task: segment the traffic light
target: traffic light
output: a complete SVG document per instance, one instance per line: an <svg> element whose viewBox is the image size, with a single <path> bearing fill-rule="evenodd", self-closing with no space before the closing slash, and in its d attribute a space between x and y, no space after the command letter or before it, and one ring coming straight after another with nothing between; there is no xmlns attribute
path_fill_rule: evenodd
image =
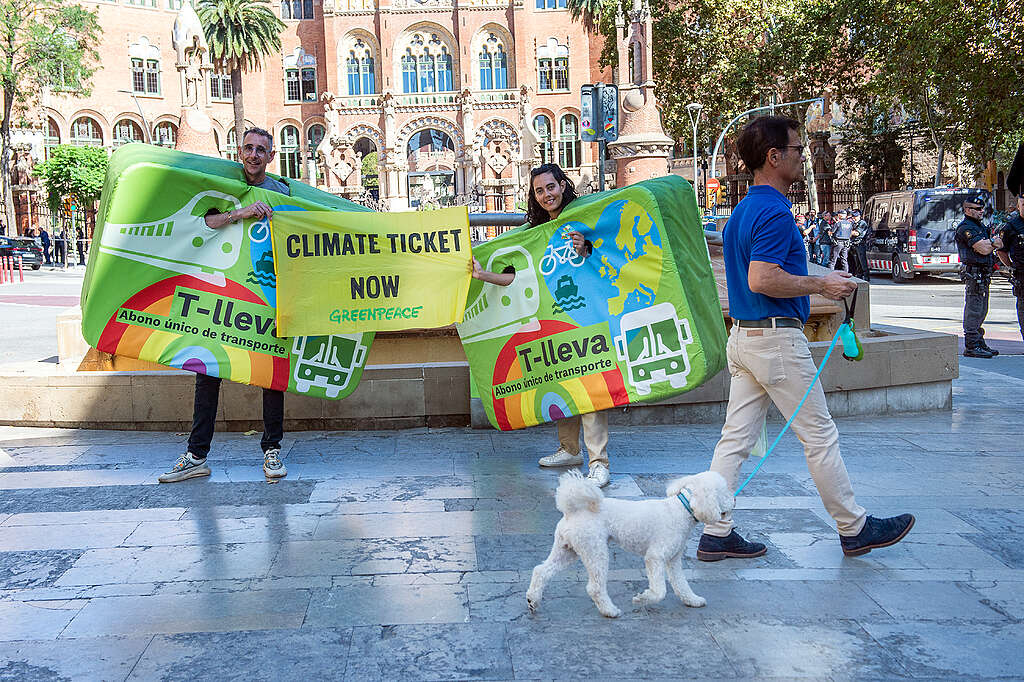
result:
<svg viewBox="0 0 1024 682"><path fill-rule="evenodd" d="M725 184L719 186L716 195L716 204L721 205L725 203L727 196L727 192Z"/></svg>

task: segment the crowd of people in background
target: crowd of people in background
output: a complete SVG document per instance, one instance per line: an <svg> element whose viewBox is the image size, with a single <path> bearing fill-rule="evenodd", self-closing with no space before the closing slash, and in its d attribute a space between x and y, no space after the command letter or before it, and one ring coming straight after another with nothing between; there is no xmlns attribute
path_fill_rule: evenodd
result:
<svg viewBox="0 0 1024 682"><path fill-rule="evenodd" d="M43 251L44 265L63 267L78 265L82 266L86 265L89 243L85 231L80 227L73 231L70 225L64 226L54 226L52 234L43 226L36 228L29 228L24 235L37 241Z"/></svg>
<svg viewBox="0 0 1024 682"><path fill-rule="evenodd" d="M869 269L866 254L869 236L869 227L858 209L842 209L835 212L824 211L819 214L812 208L806 214L798 213L795 216L796 223L802 234L809 261L832 270L846 271L864 280L869 280Z"/></svg>

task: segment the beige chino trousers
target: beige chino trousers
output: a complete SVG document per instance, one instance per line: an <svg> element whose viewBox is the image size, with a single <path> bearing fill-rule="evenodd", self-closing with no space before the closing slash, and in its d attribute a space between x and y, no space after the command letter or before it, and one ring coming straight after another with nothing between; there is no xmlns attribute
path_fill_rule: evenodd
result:
<svg viewBox="0 0 1024 682"><path fill-rule="evenodd" d="M816 372L807 340L800 328L760 329L743 328L733 325L727 344L727 358L731 380L727 416L710 468L722 474L732 490L736 488L741 467L756 443L770 403L774 403L784 418L790 419ZM791 427L803 445L808 468L826 509L835 521L840 535L849 536L858 534L864 526L866 511L855 500L851 482L840 452L837 429L829 412L821 383L817 381L793 422ZM719 537L727 537L734 525L730 516L705 528L705 533Z"/></svg>
<svg viewBox="0 0 1024 682"><path fill-rule="evenodd" d="M557 421L558 436L561 447L574 456L580 452L580 431L582 425L583 439L589 456L589 466L599 462L610 469L607 450L608 436L608 423L607 412L599 411L565 418Z"/></svg>

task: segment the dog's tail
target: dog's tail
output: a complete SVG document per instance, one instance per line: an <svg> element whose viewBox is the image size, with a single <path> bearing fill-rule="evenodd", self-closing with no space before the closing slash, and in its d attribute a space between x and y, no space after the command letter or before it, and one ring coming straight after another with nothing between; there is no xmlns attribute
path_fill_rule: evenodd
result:
<svg viewBox="0 0 1024 682"><path fill-rule="evenodd" d="M565 515L584 510L594 513L599 512L604 497L598 485L593 481L585 477L577 470L570 470L561 476L556 493L556 508Z"/></svg>

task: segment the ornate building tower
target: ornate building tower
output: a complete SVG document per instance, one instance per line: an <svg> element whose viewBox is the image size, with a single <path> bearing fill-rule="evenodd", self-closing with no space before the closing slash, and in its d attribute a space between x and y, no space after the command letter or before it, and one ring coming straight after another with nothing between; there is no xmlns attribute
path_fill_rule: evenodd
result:
<svg viewBox="0 0 1024 682"><path fill-rule="evenodd" d="M176 68L179 74L181 88L182 104L175 148L179 150L215 156L219 153L214 138L212 121L206 111L210 103L207 85L212 66L209 47L199 18L189 0L185 0L177 14L172 33L172 45L176 54Z"/></svg>
<svg viewBox="0 0 1024 682"><path fill-rule="evenodd" d="M653 22L647 0L633 0L628 30L621 12L616 19L620 105L620 135L617 141L609 144L610 153L616 163L616 184L620 187L667 174L673 141L664 132L654 94L652 38Z"/></svg>

